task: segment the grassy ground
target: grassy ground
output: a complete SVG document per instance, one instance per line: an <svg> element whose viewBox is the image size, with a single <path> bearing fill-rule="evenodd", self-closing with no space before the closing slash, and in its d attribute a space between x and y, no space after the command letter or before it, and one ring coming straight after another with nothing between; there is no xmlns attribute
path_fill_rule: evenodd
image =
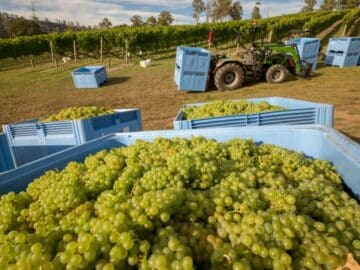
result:
<svg viewBox="0 0 360 270"><path fill-rule="evenodd" d="M249 84L238 90L222 92L218 91L211 91L203 93L189 93L178 91L173 81L174 58L156 61L154 66L146 69L142 69L136 65L129 66L119 65L109 70L109 82L97 90L78 90L74 88L70 71L85 63L69 64L58 69L46 64L38 66L34 69L29 68L4 71L0 72L0 124L10 123L46 115L53 113L65 107L77 105L99 105L114 108L124 108L139 107L142 112L144 129L171 129L173 119L182 104L220 99L235 99L255 97L276 96L288 97L324 103L330 103L335 105L335 127L360 142L360 67L348 68L320 67L316 72L311 80L294 79L279 85L274 85L263 82Z"/></svg>

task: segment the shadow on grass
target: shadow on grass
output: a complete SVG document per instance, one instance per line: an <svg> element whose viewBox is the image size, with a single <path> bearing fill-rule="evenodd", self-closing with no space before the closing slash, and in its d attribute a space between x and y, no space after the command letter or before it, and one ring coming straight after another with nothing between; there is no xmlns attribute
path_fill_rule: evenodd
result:
<svg viewBox="0 0 360 270"><path fill-rule="evenodd" d="M104 85L104 86L108 86L120 84L124 83L130 79L130 77L126 76L122 77L112 77L108 78L108 80Z"/></svg>
<svg viewBox="0 0 360 270"><path fill-rule="evenodd" d="M351 135L348 133L341 131L341 133L345 135L354 141L360 144L360 137L358 137Z"/></svg>
<svg viewBox="0 0 360 270"><path fill-rule="evenodd" d="M312 73L310 79L309 77L310 81L312 77L313 78L324 76L323 75L322 73L316 72L317 73Z"/></svg>

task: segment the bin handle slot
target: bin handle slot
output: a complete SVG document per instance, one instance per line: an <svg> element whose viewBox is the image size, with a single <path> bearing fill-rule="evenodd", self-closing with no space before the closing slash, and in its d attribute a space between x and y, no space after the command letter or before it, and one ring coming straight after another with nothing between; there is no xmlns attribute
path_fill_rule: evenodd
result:
<svg viewBox="0 0 360 270"><path fill-rule="evenodd" d="M331 50L329 51L330 53L343 54L344 52L345 51L340 51Z"/></svg>

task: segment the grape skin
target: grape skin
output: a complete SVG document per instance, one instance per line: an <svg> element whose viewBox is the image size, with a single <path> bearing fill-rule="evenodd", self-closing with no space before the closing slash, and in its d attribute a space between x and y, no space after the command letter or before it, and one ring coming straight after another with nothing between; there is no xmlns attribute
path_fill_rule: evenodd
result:
<svg viewBox="0 0 360 270"><path fill-rule="evenodd" d="M199 137L188 139L170 139L157 138L151 143L140 140L128 147L101 151L86 158L83 163L71 162L61 172L49 171L30 184L25 192L4 194L0 200L0 269L12 268L75 269L245 269L333 269L343 264L349 251L360 260L360 206L343 191L341 178L327 161L307 158L301 154L271 145L255 145L252 141L236 139L221 143Z"/></svg>

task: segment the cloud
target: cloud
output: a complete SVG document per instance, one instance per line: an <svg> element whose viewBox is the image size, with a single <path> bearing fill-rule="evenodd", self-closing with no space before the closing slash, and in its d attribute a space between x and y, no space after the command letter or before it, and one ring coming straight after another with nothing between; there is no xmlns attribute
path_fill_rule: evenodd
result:
<svg viewBox="0 0 360 270"><path fill-rule="evenodd" d="M104 17L108 17L114 25L116 24L129 23L129 19L134 15L140 15L144 19L150 16L158 16L159 12L165 8L143 8L134 6L134 2L140 4L146 2L147 5L155 5L159 6L163 3L168 2L181 7L184 2L188 2L188 0L182 0L178 1L174 0L167 1L163 0L153 1L143 1L139 0L129 1L114 1L104 0L100 1L92 0L74 0L70 1L60 0L35 0L36 14L39 18L47 18L51 20L56 20L56 19L72 21L78 21L82 24L89 25L96 25ZM26 17L31 17L31 8L28 0L12 0L6 3L0 2L0 10L11 13L17 14ZM182 24L191 23L192 17L183 14L170 11L174 17L177 24ZM125 4L131 1L131 5Z"/></svg>
<svg viewBox="0 0 360 270"><path fill-rule="evenodd" d="M155 6L163 8L170 8L172 9L178 7L182 8L185 6L191 7L191 0L124 0L120 3L127 5L132 5L151 6ZM118 3L121 1L113 0L98 0L98 2L114 4Z"/></svg>
<svg viewBox="0 0 360 270"><path fill-rule="evenodd" d="M171 12L175 19L174 24L187 24L194 23L192 16L191 0L34 0L37 16L43 19L45 17L51 20L57 19L71 21L77 21L85 25L97 25L103 17L107 17L112 21L113 25L125 23L129 23L130 18L134 15L139 15L145 20L148 16L153 16L157 17L160 11L165 10ZM303 5L303 0L261 0L260 10L263 17L273 16L290 13L294 13L299 11ZM29 0L0 0L0 10L5 12L12 13L26 17L31 17L31 9ZM255 2L254 0L240 0L244 11L244 18L249 18ZM205 20L203 15L201 21Z"/></svg>

